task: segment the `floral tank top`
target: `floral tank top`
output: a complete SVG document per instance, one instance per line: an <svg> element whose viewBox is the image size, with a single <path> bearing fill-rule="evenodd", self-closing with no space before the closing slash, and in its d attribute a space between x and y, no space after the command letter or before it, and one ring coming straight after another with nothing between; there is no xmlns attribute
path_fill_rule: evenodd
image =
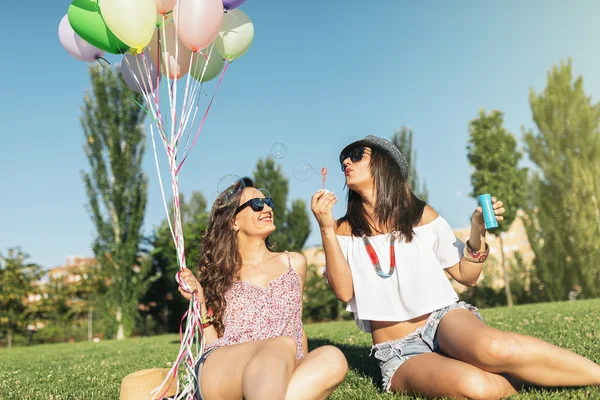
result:
<svg viewBox="0 0 600 400"><path fill-rule="evenodd" d="M233 283L225 294L226 305L223 315L224 332L221 338L205 346L205 352L213 348L284 336L292 337L296 342L297 346L296 358L300 359L304 357L302 345L303 333L301 315L301 304L302 300L301 285L301 278L291 266L290 256L288 252L288 271L270 282L267 286L263 286L240 280Z"/></svg>

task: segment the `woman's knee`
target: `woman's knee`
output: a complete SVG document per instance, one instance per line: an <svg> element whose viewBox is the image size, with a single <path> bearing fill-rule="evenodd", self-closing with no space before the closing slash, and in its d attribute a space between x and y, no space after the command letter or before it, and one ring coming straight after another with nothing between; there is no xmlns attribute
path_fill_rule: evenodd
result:
<svg viewBox="0 0 600 400"><path fill-rule="evenodd" d="M482 371L480 372L472 372L461 378L459 382L458 389L460 396L463 397L474 400L484 400L499 399L507 395L505 388L500 385L488 374Z"/></svg>
<svg viewBox="0 0 600 400"><path fill-rule="evenodd" d="M495 332L494 334L488 335L480 338L475 345L477 346L475 353L477 363L483 368L491 369L495 372L504 372L503 369L510 366L518 361L518 357L521 347L519 339L516 335L510 333L500 332Z"/></svg>
<svg viewBox="0 0 600 400"><path fill-rule="evenodd" d="M265 347L269 349L281 351L283 355L288 356L292 355L295 357L297 350L297 345L296 341L292 338L288 336L283 336L269 339L269 343L267 343Z"/></svg>
<svg viewBox="0 0 600 400"><path fill-rule="evenodd" d="M244 369L244 377L251 376L257 373L260 374L265 374L265 369L268 370L273 368L289 370L290 374L292 372L296 361L296 345L294 340L288 337L278 337L264 340L259 348L254 354Z"/></svg>
<svg viewBox="0 0 600 400"><path fill-rule="evenodd" d="M314 351L319 351L319 356L322 361L321 364L325 374L330 381L335 382L336 385L342 382L346 377L348 370L348 363L346 358L342 352L336 347L330 345L322 346Z"/></svg>

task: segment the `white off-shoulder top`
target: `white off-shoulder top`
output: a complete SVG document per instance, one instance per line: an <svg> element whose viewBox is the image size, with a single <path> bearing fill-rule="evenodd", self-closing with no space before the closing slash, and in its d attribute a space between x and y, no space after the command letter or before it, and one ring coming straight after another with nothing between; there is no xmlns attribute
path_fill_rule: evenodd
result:
<svg viewBox="0 0 600 400"><path fill-rule="evenodd" d="M460 261L465 244L457 238L446 220L439 215L434 221L414 228L415 235L409 244L399 237L395 243L396 270L390 278L382 278L376 273L361 237L347 236L337 236L342 251L351 269L354 288L354 295L347 305L347 311L353 312L358 327L365 332L371 332L370 321L405 321L431 312L449 305L459 299L443 269L454 266ZM390 264L390 233L368 237L377 255L384 273L388 273Z"/></svg>

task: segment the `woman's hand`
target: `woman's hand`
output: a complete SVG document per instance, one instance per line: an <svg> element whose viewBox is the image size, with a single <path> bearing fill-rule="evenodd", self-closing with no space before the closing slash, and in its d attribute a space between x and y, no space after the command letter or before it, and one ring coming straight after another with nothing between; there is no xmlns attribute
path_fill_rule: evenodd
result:
<svg viewBox="0 0 600 400"><path fill-rule="evenodd" d="M187 300L191 299L193 293L197 293L201 302L204 301L203 291L201 286L193 274L189 269L186 268L181 271L177 273L177 280L179 284L178 290Z"/></svg>
<svg viewBox="0 0 600 400"><path fill-rule="evenodd" d="M334 220L332 210L333 206L337 203L337 199L334 193L321 189L312 196L311 205L311 209L321 229L329 229L334 227Z"/></svg>
<svg viewBox="0 0 600 400"><path fill-rule="evenodd" d="M478 228L480 231L485 232L485 227L484 218L482 212L482 207L478 206L472 215L472 222L473 226ZM501 215L505 213L502 201L497 201L496 197L492 197L492 205L497 221L501 221L505 218Z"/></svg>

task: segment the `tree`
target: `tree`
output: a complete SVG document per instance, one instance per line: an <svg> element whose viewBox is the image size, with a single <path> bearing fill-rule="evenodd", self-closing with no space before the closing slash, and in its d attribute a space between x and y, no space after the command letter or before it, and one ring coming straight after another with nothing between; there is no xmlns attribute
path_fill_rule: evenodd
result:
<svg viewBox="0 0 600 400"><path fill-rule="evenodd" d="M40 294L39 288L36 284L41 276L41 269L37 264L26 262L29 256L21 251L18 247L16 248L10 248L6 256L0 254L0 330L6 334L7 338L7 348L12 347L13 339L15 333L26 328L27 324L32 321L33 315L32 310L27 305L28 299L36 295Z"/></svg>
<svg viewBox="0 0 600 400"><path fill-rule="evenodd" d="M302 199L293 200L291 210L287 209L288 189L288 180L283 174L280 166L275 164L274 160L268 158L265 160L259 159L254 172L254 180L257 187L268 189L276 207L275 216L275 222L278 228L270 237L274 245L280 250L301 251L310 233L310 219L306 208L306 204Z"/></svg>
<svg viewBox="0 0 600 400"><path fill-rule="evenodd" d="M154 319L158 326L165 326L169 332L178 332L181 318L187 307L189 302L178 293L175 275L179 270L176 250L166 218L155 230L150 242L154 248L151 252L153 274L158 278L150 287L142 302L145 306L147 314ZM183 231L185 244L186 264L193 272L197 271L196 266L200 252L202 235L208 226L209 216L207 209L207 201L200 192L193 192L190 200L186 202L184 195L180 194L180 203Z"/></svg>
<svg viewBox="0 0 600 400"><path fill-rule="evenodd" d="M421 186L419 181L416 169L416 153L413 149L412 141L413 137L413 133L410 127L404 126L400 129L395 130L392 138L392 142L400 151L407 160L409 174L408 179L415 195L425 202L428 198L428 191L424 182Z"/></svg>
<svg viewBox="0 0 600 400"><path fill-rule="evenodd" d="M89 208L97 233L93 247L96 258L109 277L110 283L109 294L115 304L118 326L117 339L122 339L132 333L138 300L148 287L146 264L138 263L138 255L141 228L144 217L147 198L147 178L141 168L145 147L145 136L143 126L145 113L135 102L141 102L142 96L132 91L112 68L95 66L90 68L92 93L86 92L80 120L86 141L84 149L92 171L82 173L89 201Z"/></svg>
<svg viewBox="0 0 600 400"><path fill-rule="evenodd" d="M290 251L301 251L310 233L310 220L307 211L306 203L301 199L297 199L292 202L291 210L288 212L285 225L285 234L287 235Z"/></svg>
<svg viewBox="0 0 600 400"><path fill-rule="evenodd" d="M49 276L47 281L44 286L44 294L39 306L40 315L46 323L44 330L51 326L56 329L52 329L53 335L58 340L64 340L73 335L74 327L80 320L85 315L86 307L82 301L77 297L78 287L77 283L73 282L69 282L63 277L55 277Z"/></svg>
<svg viewBox="0 0 600 400"><path fill-rule="evenodd" d="M573 79L570 59L565 65L553 66L547 77L547 87L538 95L531 89L530 102L537 131L528 130L523 134L530 160L537 165L538 169L531 179L536 195L531 197L527 213L527 231L535 256L535 266L548 297L552 300L568 299L569 292L579 287L584 297L600 296L600 239L600 150L600 104L592 104L590 97L585 95L582 78Z"/></svg>
<svg viewBox="0 0 600 400"><path fill-rule="evenodd" d="M88 339L89 341L93 340L93 327L94 313L96 309L96 316L98 316L97 308L99 308L101 300L106 293L107 289L105 272L100 267L98 264L94 263L80 267L77 272L80 277L77 287L76 296L77 298L82 300L84 311L87 311L88 327Z"/></svg>
<svg viewBox="0 0 600 400"><path fill-rule="evenodd" d="M471 196L475 198L481 194L488 193L502 201L506 210L504 215L504 219L493 232L499 237L500 243L501 262L505 286L505 293L508 307L513 306L513 301L510 286L510 275L504 253L503 233L509 229L517 214L518 209L522 207L525 199L527 172L526 168L519 168L518 164L522 156L517 147L517 142L514 136L503 127L503 113L497 110L492 110L488 116L482 108L479 113L479 117L469 123L470 138L467 146L468 154L468 159L474 169L471 178L473 190Z"/></svg>
<svg viewBox="0 0 600 400"><path fill-rule="evenodd" d="M307 268L307 275L304 294L303 317L303 321L317 322L335 320L339 318L344 311L342 303L337 298L322 275L318 273L317 265L311 264Z"/></svg>

